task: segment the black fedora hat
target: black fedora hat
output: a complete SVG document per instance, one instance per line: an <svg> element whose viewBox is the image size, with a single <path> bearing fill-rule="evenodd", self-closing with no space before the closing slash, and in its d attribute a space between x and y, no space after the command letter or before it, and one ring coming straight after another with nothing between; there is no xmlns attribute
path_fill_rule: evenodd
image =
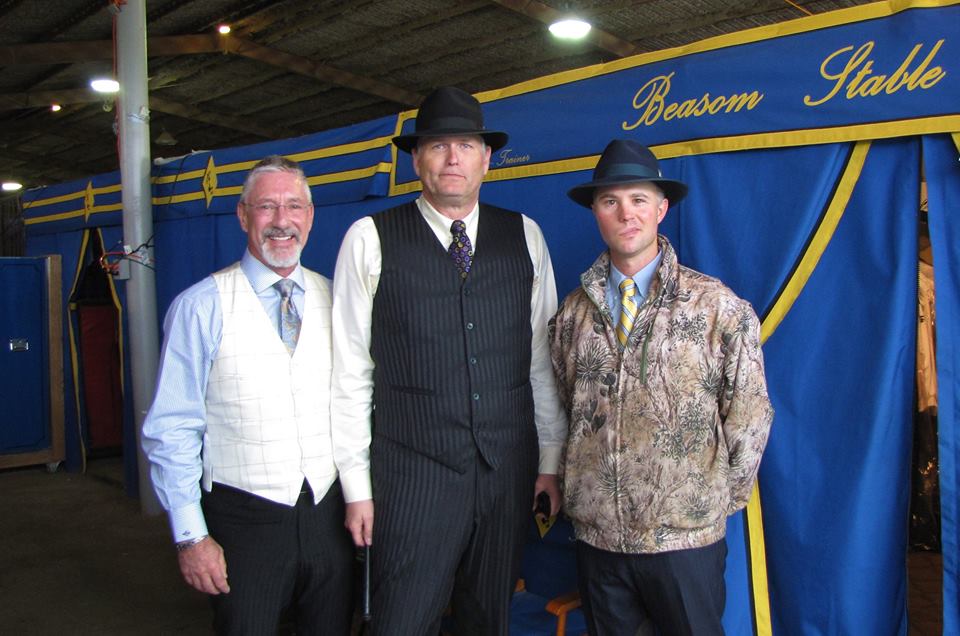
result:
<svg viewBox="0 0 960 636"><path fill-rule="evenodd" d="M688 193L688 187L680 181L664 178L659 168L658 160L646 146L631 140L615 139L609 143L603 152L594 170L592 181L575 187L568 191L568 196L578 204L588 208L592 207L594 192L597 188L640 182L652 182L662 189L670 204L676 204Z"/></svg>
<svg viewBox="0 0 960 636"><path fill-rule="evenodd" d="M409 153L417 144L420 138L453 135L479 135L492 150L497 150L507 143L508 137L506 133L497 131L488 131L484 129L483 116L479 101L467 92L454 87L440 87L431 92L420 105L416 119L414 133L394 137L392 141L399 149Z"/></svg>

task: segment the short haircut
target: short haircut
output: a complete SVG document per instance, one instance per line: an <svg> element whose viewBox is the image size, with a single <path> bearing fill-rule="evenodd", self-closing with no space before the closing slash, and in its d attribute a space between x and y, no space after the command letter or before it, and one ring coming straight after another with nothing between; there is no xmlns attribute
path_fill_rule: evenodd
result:
<svg viewBox="0 0 960 636"><path fill-rule="evenodd" d="M253 188L258 177L265 173L284 172L293 174L302 182L308 202L312 204L312 195L304 172L298 163L280 155L269 155L256 163L248 174L243 184L240 201L246 202L248 194Z"/></svg>

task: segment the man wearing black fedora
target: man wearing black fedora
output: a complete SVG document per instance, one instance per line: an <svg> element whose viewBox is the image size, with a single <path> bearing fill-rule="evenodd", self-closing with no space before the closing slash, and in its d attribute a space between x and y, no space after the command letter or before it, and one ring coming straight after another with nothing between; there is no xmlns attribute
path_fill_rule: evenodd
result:
<svg viewBox="0 0 960 636"><path fill-rule="evenodd" d="M506 144L507 134L485 129L480 104L472 95L453 87L433 91L419 108L414 132L393 138L396 148L410 154L423 191L417 200L357 221L346 233L335 268L333 324L334 352L333 422L336 458L347 503L346 523L357 545L372 545L372 634L424 636L438 633L446 606L451 606L455 635L507 635L509 603L518 572L521 548L536 496L546 492L554 514L560 506L557 472L566 425L557 397L545 332L557 303L551 260L539 227L528 217L479 202L479 191L493 151Z"/></svg>
<svg viewBox="0 0 960 636"><path fill-rule="evenodd" d="M700 636L723 633L726 517L747 505L774 415L766 391L759 321L750 305L717 280L678 264L672 245L657 229L669 209L688 193L686 184L662 176L657 159L648 148L632 140L614 140L605 148L590 181L567 192L575 203L592 210L607 248L581 277L581 286L566 296L550 326L551 354L561 399L570 421L563 472L564 507L576 530L579 586L591 636L651 633Z"/></svg>

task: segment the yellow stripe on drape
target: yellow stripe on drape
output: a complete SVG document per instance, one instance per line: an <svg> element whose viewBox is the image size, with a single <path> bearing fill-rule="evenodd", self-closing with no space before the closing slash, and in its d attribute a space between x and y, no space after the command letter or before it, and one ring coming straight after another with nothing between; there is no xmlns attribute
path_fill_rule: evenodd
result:
<svg viewBox="0 0 960 636"><path fill-rule="evenodd" d="M775 331L799 296L830 242L849 202L854 188L861 174L871 142L858 142L854 147L828 208L804 254L761 326L761 342L765 342ZM762 514L759 487L755 484L746 512L746 518L750 559L752 599L757 636L773 636L772 627Z"/></svg>

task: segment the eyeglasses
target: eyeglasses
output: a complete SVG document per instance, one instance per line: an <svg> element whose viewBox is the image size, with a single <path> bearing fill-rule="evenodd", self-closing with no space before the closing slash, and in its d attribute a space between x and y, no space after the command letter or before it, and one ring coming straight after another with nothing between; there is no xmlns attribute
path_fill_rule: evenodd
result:
<svg viewBox="0 0 960 636"><path fill-rule="evenodd" d="M244 206L253 209L257 214L268 215L272 215L279 211L282 207L292 214L299 214L305 211L311 205L300 203L278 204L269 202L251 205L244 203Z"/></svg>

